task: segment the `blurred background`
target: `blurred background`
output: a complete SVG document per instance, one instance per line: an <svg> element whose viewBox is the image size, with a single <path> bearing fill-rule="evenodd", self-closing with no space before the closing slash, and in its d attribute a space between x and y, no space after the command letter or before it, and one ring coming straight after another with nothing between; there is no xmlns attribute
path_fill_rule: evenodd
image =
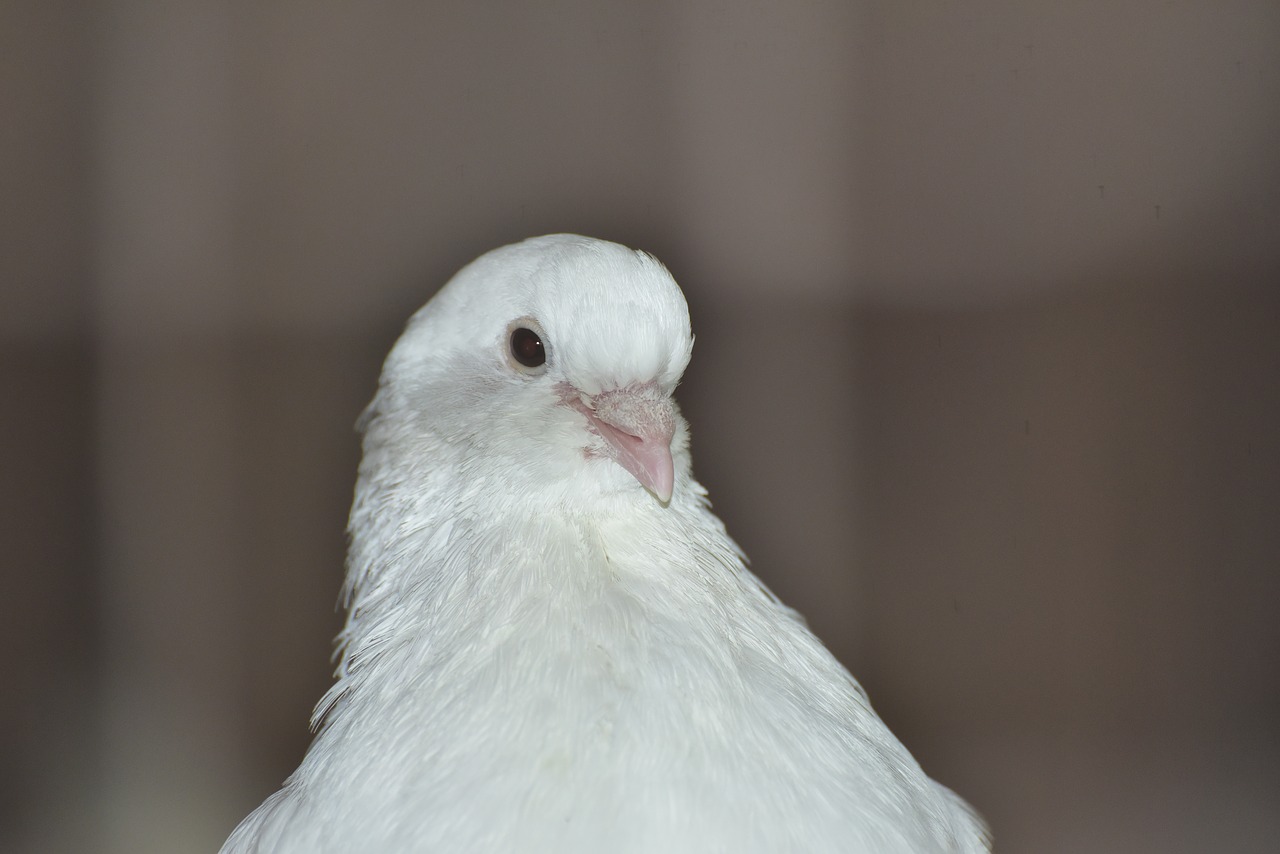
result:
<svg viewBox="0 0 1280 854"><path fill-rule="evenodd" d="M307 715L329 681L347 509L359 454L353 423L404 320L467 260L497 245L544 232L579 231L653 251L687 291L699 343L680 398L692 425L697 472L758 573L815 628L867 687L877 708L932 775L961 792L992 822L1000 852L1272 852L1280 830L1280 9L1272 0L690 2L401 3L7 1L0 6L0 529L6 686L0 694L0 850L207 853L296 766L308 742Z"/></svg>

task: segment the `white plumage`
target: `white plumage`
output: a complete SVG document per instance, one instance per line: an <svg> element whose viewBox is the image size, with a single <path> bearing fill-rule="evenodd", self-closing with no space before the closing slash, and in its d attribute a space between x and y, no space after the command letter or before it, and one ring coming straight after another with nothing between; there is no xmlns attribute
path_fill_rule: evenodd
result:
<svg viewBox="0 0 1280 854"><path fill-rule="evenodd" d="M471 263L415 315L386 360L377 394L362 418L364 450L351 516L346 600L349 607L336 683L316 708L317 736L295 774L234 831L223 852L610 852L617 854L982 852L990 849L982 823L960 799L928 777L872 710L861 688L804 625L752 575L691 474L687 428L670 398L693 348L685 299L667 271L654 258L608 242L557 234L498 249Z"/></svg>

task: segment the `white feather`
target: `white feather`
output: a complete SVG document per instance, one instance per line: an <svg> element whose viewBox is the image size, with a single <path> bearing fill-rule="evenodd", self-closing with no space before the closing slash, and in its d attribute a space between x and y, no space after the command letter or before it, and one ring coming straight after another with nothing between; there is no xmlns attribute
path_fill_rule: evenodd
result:
<svg viewBox="0 0 1280 854"><path fill-rule="evenodd" d="M223 852L698 852L878 852L977 852L990 850L985 828L961 800L929 778L873 712L859 686L804 625L753 576L691 475L686 422L676 414L674 493L665 506L605 453L582 413L563 402L565 384L586 394L651 383L670 396L689 360L692 343L684 297L665 269L651 257L610 243L558 234L491 251L467 267L414 316L386 361L378 393L363 417L364 451L350 522L346 625L337 682L316 709L318 734L297 772L228 839ZM536 377L513 369L506 352L510 324L522 318L540 327L548 355L545 373Z"/></svg>

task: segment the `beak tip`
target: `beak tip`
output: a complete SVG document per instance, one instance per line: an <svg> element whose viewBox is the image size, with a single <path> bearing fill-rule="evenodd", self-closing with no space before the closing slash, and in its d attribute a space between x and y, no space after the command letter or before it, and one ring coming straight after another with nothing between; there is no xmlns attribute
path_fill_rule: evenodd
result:
<svg viewBox="0 0 1280 854"><path fill-rule="evenodd" d="M629 472L642 487L651 494L664 506L669 505L674 489L674 465L669 447L665 443L642 446L641 453L635 453L635 449L628 449L629 453L619 454L616 462Z"/></svg>

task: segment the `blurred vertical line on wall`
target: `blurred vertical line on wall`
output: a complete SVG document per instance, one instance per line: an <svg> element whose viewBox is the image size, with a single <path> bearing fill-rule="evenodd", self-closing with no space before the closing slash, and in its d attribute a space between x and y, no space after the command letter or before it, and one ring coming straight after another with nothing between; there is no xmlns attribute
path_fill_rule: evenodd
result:
<svg viewBox="0 0 1280 854"><path fill-rule="evenodd" d="M242 561L236 503L240 486L234 466L236 387L233 352L237 278L233 215L237 170L228 3L113 3L97 9L94 250L97 274L93 304L96 356L97 491L101 518L101 583L103 635L101 794L94 837L101 852L206 851L217 847L232 822L239 764L234 669L236 568Z"/></svg>
<svg viewBox="0 0 1280 854"><path fill-rule="evenodd" d="M861 72L863 4L823 2L799 4L668 3L669 81L679 191L673 198L677 246L670 259L690 301L697 343L682 403L691 414L697 475L708 485L713 502L767 584L800 613L839 656L849 663L859 648L865 602L860 590L858 516L848 510L857 486L853 408L858 397L849 328L869 227L858 189L866 168L862 131L866 99ZM762 444L777 448L764 459L751 451ZM807 453L795 454L791 445L803 437ZM829 372L841 378L833 387L819 379Z"/></svg>
<svg viewBox="0 0 1280 854"><path fill-rule="evenodd" d="M89 16L82 5L67 0L0 4L0 206L0 490L0 577L7 607L0 628L0 648L5 649L5 689L0 692L0 850L28 850L46 827L56 826L59 834L47 850L75 850L86 836L82 817L74 808L91 790L83 758L92 752L94 645L98 630L93 589L92 492L87 471L92 467L91 352L85 336L89 224L84 202L88 173L87 107Z"/></svg>

